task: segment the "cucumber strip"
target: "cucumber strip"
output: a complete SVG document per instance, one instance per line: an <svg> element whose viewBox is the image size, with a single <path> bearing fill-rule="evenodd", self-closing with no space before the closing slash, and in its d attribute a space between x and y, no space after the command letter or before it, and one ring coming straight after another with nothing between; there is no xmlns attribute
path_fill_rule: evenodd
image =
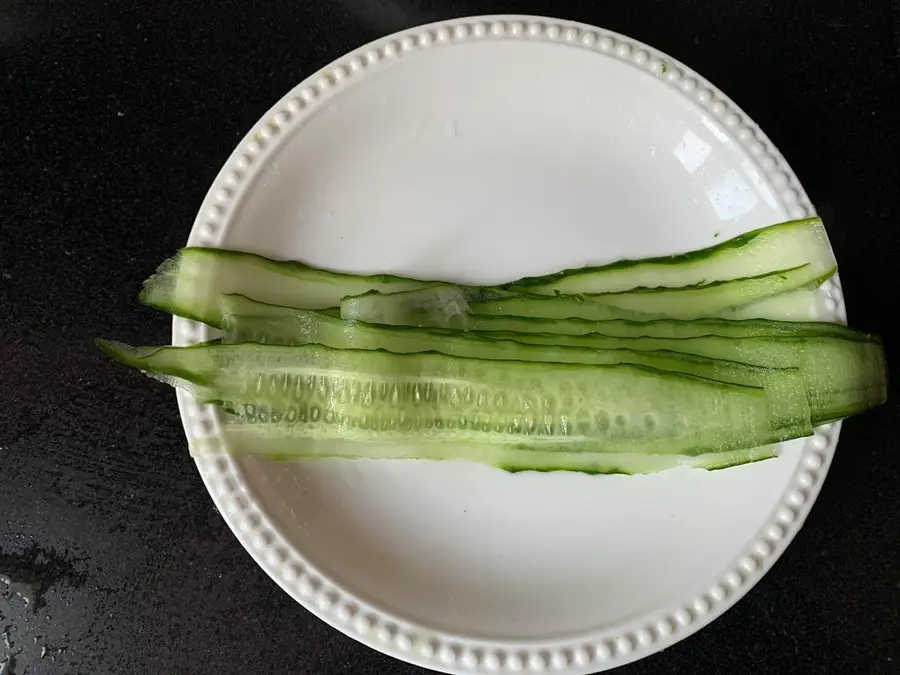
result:
<svg viewBox="0 0 900 675"><path fill-rule="evenodd" d="M495 288L466 287L448 284L437 284L407 292L387 293L372 291L342 299L340 304L341 318L379 324L417 326L433 326L445 328L466 328L469 315L473 312L473 305L483 302L506 301L517 298L520 294ZM608 315L601 318L633 318L637 321L648 317L637 315L613 307ZM531 296L541 299L545 296Z"/></svg>
<svg viewBox="0 0 900 675"><path fill-rule="evenodd" d="M881 342L878 337L852 329L842 324L819 321L781 321L770 319L720 319L716 318L687 320L661 319L650 321L637 321L622 319L595 321L575 318L565 319L546 319L533 317L470 315L464 318L465 328L474 331L532 332L576 335L591 333L600 333L608 336L629 337L645 336L682 338L715 335L727 337L778 336L832 336L846 339ZM302 316L302 311L289 307L259 302L238 294L230 294L220 297L221 314L273 320L268 327L279 335L290 328L274 324L284 321L293 322L297 316ZM244 341L267 342L265 332L261 330L234 342ZM316 310L316 314L340 319L340 310ZM249 331L251 326L244 321L240 330ZM439 330L440 326L435 325L428 328ZM284 342L272 341L276 345Z"/></svg>
<svg viewBox="0 0 900 675"><path fill-rule="evenodd" d="M526 295L495 288L464 287L447 284L439 284L406 292L384 293L373 291L342 299L340 305L341 317L345 319L392 325L425 326L466 329L469 315L482 313L492 315L513 313L490 311L495 306L523 299L543 305L547 300L554 302L559 299L546 296ZM592 308L593 320L625 319L635 321L645 321L655 318L651 315L627 310L597 301Z"/></svg>
<svg viewBox="0 0 900 675"><path fill-rule="evenodd" d="M871 341L877 338L854 330L840 324L817 321L792 322L763 319L745 319L707 318L686 320L672 319L639 320L618 318L598 319L584 319L576 317L557 319L529 316L470 314L457 314L449 321L437 311L431 315L425 312L403 315L399 313L393 316L375 311L372 316L382 321L368 320L369 323L392 325L485 331L531 332L576 335L596 332L612 336L635 337L644 335L658 337L695 337L701 335L719 335L729 337L743 337L773 335L798 336L832 335L838 337ZM347 320L361 320L368 312L355 308L340 314ZM403 318L410 319L410 323L403 323ZM348 301L343 307L351 306Z"/></svg>
<svg viewBox="0 0 900 675"><path fill-rule="evenodd" d="M777 446L695 455L658 455L625 453L607 454L597 452L541 451L494 445L419 442L415 444L350 442L341 440L315 440L303 437L297 427L283 424L251 425L233 423L224 425L221 437L204 437L192 439L189 452L195 457L223 454L242 456L251 455L275 458L281 461L311 460L325 458L362 459L389 459L467 461L490 465L510 472L533 471L571 471L592 474L623 474L630 475L654 473L682 466L695 469L715 470L777 457Z"/></svg>
<svg viewBox="0 0 900 675"><path fill-rule="evenodd" d="M609 320L594 321L576 318L562 319L547 319L531 317L476 315L470 315L466 321L468 330L487 332L497 331L573 335L598 333L614 337L640 337L683 338L716 335L724 337L787 336L797 337L827 335L849 339L869 341L877 339L872 336L856 331L840 324L821 322L794 322L763 319L700 319L688 320L660 319L651 321Z"/></svg>
<svg viewBox="0 0 900 675"><path fill-rule="evenodd" d="M313 268L300 262L276 260L245 252L188 246L163 263L145 283L139 298L143 304L219 327L221 318L217 310L217 295L237 292L259 300L304 309L324 309L338 306L342 297L359 295L371 290L389 293L419 289L435 283L389 275L364 276ZM616 293L655 284L665 286L678 281L678 286L707 288L716 285L706 282L742 277L758 279L771 272L788 270L793 289L802 287L800 267L811 280L821 278L836 267L820 220L812 219L781 224L747 234L713 248L689 254L634 261L623 261L601 268L567 271L541 280L525 279L508 286L527 289L532 294L553 294L555 289L567 289L569 293ZM709 294L722 298L729 298L727 308L790 289L787 278L780 285L769 279L736 290L720 289ZM623 297L605 298L610 307L602 318L637 318L641 312L659 313L651 300ZM715 274L701 274L704 269Z"/></svg>
<svg viewBox="0 0 900 675"><path fill-rule="evenodd" d="M447 284L439 284L406 292L388 293L372 291L342 299L340 306L341 317L346 320L356 320L380 324L467 329L470 314L505 315L513 312L498 312L492 309L497 303L501 305L524 299L543 304L546 300L557 300L548 296L528 295L495 288L464 287ZM603 303L593 303L591 320L624 319L634 321L646 321L656 318L649 314L633 312ZM517 316L533 316L521 313Z"/></svg>
<svg viewBox="0 0 900 675"><path fill-rule="evenodd" d="M823 274L808 264L799 267L770 273L765 275L710 283L703 285L673 289L638 290L596 295L569 295L551 296L521 295L517 297L487 300L470 303L470 311L481 314L531 316L560 319L574 317L596 320L609 318L610 307L655 318L690 319L711 317L762 299L809 286L816 286L823 281ZM833 274L834 268L827 270L827 278Z"/></svg>
<svg viewBox="0 0 900 675"><path fill-rule="evenodd" d="M821 424L855 414L884 403L887 392L887 380L883 346L876 341L848 340L830 336L725 338L717 336L706 336L690 338L620 338L595 334L568 336L528 333L495 333L486 335L534 344L592 347L600 349L671 350L716 359L728 359L754 365L775 368L800 368L805 381L813 425Z"/></svg>
<svg viewBox="0 0 900 675"><path fill-rule="evenodd" d="M231 315L232 310L250 311L253 304L244 299L229 297L222 302L225 317L222 341L226 343L252 342L283 345L319 344L338 349L384 350L396 353L410 353L434 351L453 356L494 360L510 360L603 365L631 364L687 374L723 382L763 388L767 394L773 426L787 438L812 434L811 417L805 384L799 369L772 369L669 351L640 351L625 349L600 349L546 345L526 345L515 341L480 338L468 333L435 332L427 329L348 322L312 312L267 306L259 309L265 316Z"/></svg>
<svg viewBox="0 0 900 675"><path fill-rule="evenodd" d="M546 319L538 317L475 315L459 317L467 330L553 333L578 335L595 332L610 336L629 337L647 336L660 337L694 337L704 335L718 335L730 337L777 336L833 335L850 339L873 340L872 336L861 333L841 324L818 321L782 321L770 319L732 319L716 318L687 320L663 319L648 321L637 321L625 319L589 320L576 318L564 319ZM258 318L270 318L276 321L293 321L299 310L290 307L260 302L239 294L230 294L220 297L221 314ZM320 309L316 314L340 318L340 311ZM434 322L429 328L441 328L438 322ZM250 325L243 323L242 329L249 329ZM273 330L286 330L272 325ZM383 325L398 325L382 322L377 322ZM266 341L257 339L243 341Z"/></svg>
<svg viewBox="0 0 900 675"><path fill-rule="evenodd" d="M823 223L819 217L801 220L790 221L752 231L708 248L682 254L648 259L624 260L601 266L567 270L547 276L528 278L516 282L513 286L536 294L593 294L625 291L637 288L685 287L746 277L756 277L776 271L810 265L813 269L813 276L818 277L837 266Z"/></svg>
<svg viewBox="0 0 900 675"><path fill-rule="evenodd" d="M828 315L829 311L826 305L826 296L817 288L804 288L754 302L747 305L722 312L718 315L724 318L740 319L775 319L794 322L812 322L821 321L821 317Z"/></svg>
<svg viewBox="0 0 900 675"><path fill-rule="evenodd" d="M193 393L201 402L223 402L250 419L254 411L268 409L266 421L304 422L304 434L370 440L413 438L517 444L588 445L609 452L699 454L761 446L783 439L772 426L764 389L730 384L634 365L611 366L466 359L431 353L397 354L375 351L337 350L317 345L291 347L250 344L191 347L138 348L99 340L98 345L112 358Z"/></svg>
<svg viewBox="0 0 900 675"><path fill-rule="evenodd" d="M673 289L640 290L596 295L562 295L554 296L518 293L497 289L464 287L445 284L394 293L371 292L342 299L341 314L343 318L378 323L419 326L438 325L450 328L464 328L468 314L535 317L553 319L581 318L588 320L624 319L642 321L665 318L686 320L713 317L758 300L808 286L818 285L823 279L809 264L794 269L782 270L762 276L710 283L706 285Z"/></svg>
<svg viewBox="0 0 900 675"><path fill-rule="evenodd" d="M174 257L167 259L145 283L138 299L142 304L221 328L218 299L221 294L237 292L263 301L283 304L304 309L322 309L340 306L340 298L373 290L392 292L416 289L433 283L387 275L361 276L313 268L298 262L273 260L255 254L219 249L188 247L180 250Z"/></svg>

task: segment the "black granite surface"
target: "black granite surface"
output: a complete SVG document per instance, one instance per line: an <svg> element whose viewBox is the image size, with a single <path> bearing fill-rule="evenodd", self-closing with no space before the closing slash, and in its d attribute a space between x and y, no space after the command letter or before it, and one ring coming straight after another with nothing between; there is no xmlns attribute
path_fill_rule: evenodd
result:
<svg viewBox="0 0 900 675"><path fill-rule="evenodd" d="M108 362L90 344L98 334L144 344L168 340L168 318L135 305L135 291L158 262L184 242L205 190L237 141L265 110L306 75L355 46L407 26L462 15L507 12L547 14L594 23L648 42L697 69L735 99L768 133L792 164L829 226L854 326L884 334L891 357L896 357L900 223L899 5L890 0L729 0L554 2L363 0L138 2L134 0L4 0L0 2L0 550L0 573L15 585L0 584L0 662L3 675L213 673L412 675L423 671L381 655L332 630L292 601L255 565L218 516L186 452L172 393ZM767 577L734 609L692 638L619 672L625 675L720 673L900 673L900 411L895 401L847 423L833 469L803 531Z"/></svg>

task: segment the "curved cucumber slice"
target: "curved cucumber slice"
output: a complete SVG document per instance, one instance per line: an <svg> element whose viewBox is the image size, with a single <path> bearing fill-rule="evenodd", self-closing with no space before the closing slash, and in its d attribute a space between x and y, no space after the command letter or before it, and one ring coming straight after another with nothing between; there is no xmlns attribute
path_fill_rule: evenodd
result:
<svg viewBox="0 0 900 675"><path fill-rule="evenodd" d="M783 321L768 319L732 319L716 318L687 320L665 319L638 321L625 319L589 320L576 318L564 319L549 319L533 317L478 315L466 315L459 318L466 329L476 331L500 331L548 333L577 335L595 332L610 336L629 337L647 336L660 337L693 337L705 335L717 335L729 337L832 335L845 338L871 340L875 338L839 324L817 321ZM294 321L299 314L295 308L259 302L238 294L228 294L220 299L221 314L273 319L269 326L277 332L283 330L273 325L279 321ZM315 314L340 318L340 311L322 309ZM233 340L238 341L265 341L264 332L258 331L257 339ZM426 327L441 329L440 322L433 322ZM245 321L240 328L249 331L250 325ZM379 325L402 325L381 321ZM427 320L427 314L421 317Z"/></svg>
<svg viewBox="0 0 900 675"><path fill-rule="evenodd" d="M829 311L826 306L826 296L817 288L804 288L765 299L740 307L720 313L720 317L740 320L745 319L777 319L792 322L815 322L828 315Z"/></svg>
<svg viewBox="0 0 900 675"><path fill-rule="evenodd" d="M551 305L561 299L547 296L529 295L493 288L478 288L440 284L406 292L384 293L373 291L359 295L346 297L340 303L341 317L345 319L392 325L427 326L467 329L470 314L503 315L515 313L503 310L508 304L522 308L517 316L534 316L528 307L544 307L548 300ZM592 305L590 320L624 319L636 321L645 321L655 317L599 302Z"/></svg>
<svg viewBox="0 0 900 675"><path fill-rule="evenodd" d="M691 303L703 301L713 313L717 304L726 309L795 288L830 275L836 265L819 219L809 219L766 228L703 251L664 258L620 262L601 268L568 271L539 281L530 278L508 285L535 294L552 294L560 289L574 295L602 293L605 309L597 307L590 318L641 318L641 314L670 316L657 305L667 300L663 295L654 300L633 289L647 286L676 284L689 295L677 296ZM359 295L373 290L388 293L419 289L435 283L387 275L363 276L313 268L299 262L274 260L250 253L190 246L164 262L146 282L139 298L143 304L220 327L217 296L237 292L258 300L304 309L324 309L338 306L343 297ZM738 278L757 281L718 289L719 282ZM786 279L768 278L770 273L788 271ZM695 310L689 307L684 310L689 314Z"/></svg>
<svg viewBox="0 0 900 675"><path fill-rule="evenodd" d="M849 328L842 324L819 321L785 321L769 319L737 319L713 318L686 320L660 319L649 321L637 321L625 319L613 319L596 321L576 318L564 319L547 319L535 317L476 315L463 316L466 329L476 331L530 332L578 335L592 333L622 337L637 337L641 336L682 338L715 335L726 337L789 336L832 336L846 339L881 342L878 337ZM248 317L269 318L279 321L293 319L304 314L294 308L260 302L238 294L230 294L221 297L219 302L222 315L243 315ZM339 309L316 310L314 315L341 318ZM443 329L437 322L427 327L437 330ZM406 325L402 324L378 324L383 325Z"/></svg>
<svg viewBox="0 0 900 675"><path fill-rule="evenodd" d="M803 220L791 221L752 231L708 248L682 254L648 259L624 260L602 266L567 270L547 276L524 279L512 285L532 293L545 294L593 294L625 291L639 288L682 287L706 284L710 282L765 275L775 271L810 265L813 278L820 277L837 266L822 220L816 217Z"/></svg>
<svg viewBox="0 0 900 675"><path fill-rule="evenodd" d="M643 337L621 338L596 334L568 336L515 333L490 333L490 335L528 343L590 347L602 349L671 350L717 359L729 359L749 364L777 368L799 368L803 375L814 425L836 420L881 404L886 400L886 370L883 347L877 341L847 340L829 336L724 338L716 336L704 336L684 339Z"/></svg>
<svg viewBox="0 0 900 675"><path fill-rule="evenodd" d="M595 295L542 295L519 293L498 289L435 285L410 291L391 293L372 292L344 299L341 303L341 317L376 323L412 325L438 325L453 328L466 326L466 317L471 314L532 317L552 319L580 318L587 320L627 319L640 321L665 318L686 320L713 317L764 298L821 283L823 277L809 264L800 267L771 273L763 276L737 279L684 288L641 290ZM826 278L835 272L833 268L828 270Z"/></svg>
<svg viewBox="0 0 900 675"><path fill-rule="evenodd" d="M286 345L320 344L338 349L384 350L396 353L412 353L432 351L465 358L603 365L630 364L693 375L723 382L763 388L768 396L773 426L784 433L785 438L812 433L805 383L798 368L772 369L670 351L639 351L622 348L608 349L531 344L512 341L480 338L468 333L437 332L426 329L348 322L311 312L281 308L280 314L271 305L261 309L265 316L232 315L228 309L248 311L252 308L244 299L229 299L222 304L226 313L222 341L226 343L251 342Z"/></svg>
<svg viewBox="0 0 900 675"><path fill-rule="evenodd" d="M470 311L480 314L529 316L560 319L575 317L593 320L612 318L608 314L617 309L653 318L692 319L715 316L759 300L797 289L817 285L833 274L835 268L829 268L824 276L809 264L795 268L777 271L760 276L715 282L697 286L671 289L648 289L596 295L578 295L543 296L529 295L470 303Z"/></svg>
<svg viewBox="0 0 900 675"><path fill-rule="evenodd" d="M321 309L339 306L341 298L371 290L394 292L420 288L430 283L386 275L361 276L312 268L299 262L274 260L250 253L197 247L189 247L180 250L175 256L165 261L145 283L139 298L141 303L176 315L200 321L216 327L222 326L218 300L222 294L237 292L267 302L283 304L304 309Z"/></svg>
<svg viewBox="0 0 900 675"><path fill-rule="evenodd" d="M474 315L467 318L468 330L487 332L497 331L578 335L597 333L615 337L653 337L682 338L715 335L726 337L783 336L806 336L831 335L848 339L872 340L872 337L839 324L820 322L795 322L760 319L749 319L739 320L717 319L674 320L662 319L650 321L610 320L594 321L575 318L565 319L549 319L530 317Z"/></svg>
<svg viewBox="0 0 900 675"><path fill-rule="evenodd" d="M232 423L222 429L223 444L218 437L195 438L190 443L190 453L196 457L226 453L232 455L260 455L284 461L310 460L325 458L364 459L453 460L482 463L512 472L529 471L574 471L593 474L648 474L679 467L715 470L776 457L777 453L774 446L696 455L650 454L583 452L530 449L505 446L453 443L418 442L414 444L349 442L341 440L313 440L303 436L299 427L280 424L267 425Z"/></svg>
<svg viewBox="0 0 900 675"><path fill-rule="evenodd" d="M420 439L527 445L598 447L605 452L700 454L761 446L783 439L773 428L764 389L724 383L635 365L614 366L463 359L434 353L398 354L377 351L337 350L317 345L289 347L250 344L142 349L101 341L97 344L111 357L160 379L187 389L203 402L223 402L249 420L261 423L281 421L304 425L304 435L355 440L385 440Z"/></svg>

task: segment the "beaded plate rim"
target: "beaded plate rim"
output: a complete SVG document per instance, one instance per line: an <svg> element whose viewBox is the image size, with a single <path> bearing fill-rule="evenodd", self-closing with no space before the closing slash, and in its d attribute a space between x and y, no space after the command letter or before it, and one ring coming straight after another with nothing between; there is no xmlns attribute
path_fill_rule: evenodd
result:
<svg viewBox="0 0 900 675"><path fill-rule="evenodd" d="M580 675L606 670L646 657L693 634L729 609L765 575L801 528L825 480L838 440L841 422L817 428L804 444L796 471L767 522L734 561L710 583L689 598L615 628L567 639L547 641L490 641L457 636L419 626L364 603L328 579L291 546L255 502L243 480L238 463L226 455L196 459L197 468L220 513L243 546L278 585L318 618L366 645L410 663L448 673L556 673ZM589 50L602 57L616 59L653 75L720 121L729 135L752 156L778 191L776 197L793 219L815 215L814 207L786 160L758 126L724 94L690 68L654 48L620 34L578 22L528 15L490 15L459 18L411 28L376 40L345 55L305 79L272 107L240 142L212 184L195 221L187 245L217 247L224 239L233 213L257 166L278 149L289 128L297 126L334 93L381 65L427 49L485 40L517 40L540 41ZM215 408L198 405L190 395L178 390L178 403L187 439L218 436L220 420ZM209 327L178 317L173 319L173 345L186 345L210 339ZM838 275L822 286L826 307L836 322L847 320Z"/></svg>

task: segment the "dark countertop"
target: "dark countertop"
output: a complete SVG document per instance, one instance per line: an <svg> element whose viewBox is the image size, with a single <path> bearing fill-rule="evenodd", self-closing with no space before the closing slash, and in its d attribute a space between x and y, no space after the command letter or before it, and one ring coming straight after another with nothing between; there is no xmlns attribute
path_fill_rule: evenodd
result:
<svg viewBox="0 0 900 675"><path fill-rule="evenodd" d="M3 675L208 673L409 674L425 671L391 660L332 630L292 601L251 561L216 512L187 454L172 392L107 362L90 344L98 334L144 344L169 338L168 317L136 306L135 290L156 264L184 242L207 187L238 140L266 109L306 75L355 46L404 27L460 15L511 12L555 15L601 25L650 43L700 71L744 107L786 155L826 221L837 254L853 325L885 335L890 357L896 355L895 313L900 301L895 267L900 251L899 8L886 0L864 2L747 0L637 0L605 3L400 0L239 1L159 3L126 1L14 0L0 4L0 127L3 131L0 218L0 573L20 585L10 590L0 582L0 660L14 658ZM626 674L723 673L900 673L900 411L894 402L846 423L834 466L806 525L780 562L744 600L708 628L664 652L617 672ZM35 595L29 607L13 589Z"/></svg>

